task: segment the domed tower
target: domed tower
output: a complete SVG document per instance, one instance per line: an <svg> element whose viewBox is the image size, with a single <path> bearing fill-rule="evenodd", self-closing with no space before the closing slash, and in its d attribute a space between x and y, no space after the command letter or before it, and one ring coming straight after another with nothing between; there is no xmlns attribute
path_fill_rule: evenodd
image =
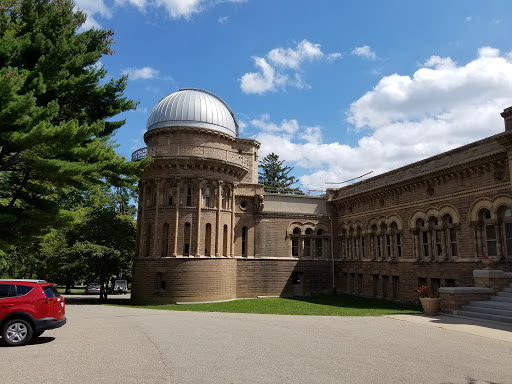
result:
<svg viewBox="0 0 512 384"><path fill-rule="evenodd" d="M257 151L260 145L257 141L239 138L239 127L233 112L225 102L216 95L202 89L182 89L159 100L150 114L144 139L147 146L132 153L132 160L136 161L149 155L154 160L143 172L139 185L139 202L137 222L137 245L134 263L134 300L141 302L163 302L223 299L214 293L222 291L228 296L225 285L230 285L232 271L229 263L185 263L200 259L218 260L246 256L249 251L254 254L254 244L248 245L248 226L237 228L236 210L243 210L263 192L258 182L258 160ZM222 287L209 283L212 294L208 295L208 287L204 287L205 275L216 269L215 279ZM179 282L179 267L186 270L187 293ZM166 279L171 270L173 278Z"/></svg>

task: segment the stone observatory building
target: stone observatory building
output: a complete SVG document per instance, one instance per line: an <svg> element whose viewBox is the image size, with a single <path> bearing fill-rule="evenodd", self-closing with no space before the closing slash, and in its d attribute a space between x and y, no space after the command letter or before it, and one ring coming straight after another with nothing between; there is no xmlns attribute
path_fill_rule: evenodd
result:
<svg viewBox="0 0 512 384"><path fill-rule="evenodd" d="M150 112L144 137L147 147L133 153L132 161L151 156L153 161L144 171L140 179L137 225L137 247L134 261L132 300L141 304L209 301L266 296L300 296L339 292L412 302L418 298L415 290L418 285L430 285L435 292L442 288L474 285L473 270L481 268L483 259L491 260L500 271L512 271L512 107L504 110L505 132L360 182L338 189L329 189L323 196L302 196L265 193L262 184L258 184L258 151L260 144L255 140L240 138L237 120L229 106L216 95L202 89L182 89L161 99Z"/></svg>

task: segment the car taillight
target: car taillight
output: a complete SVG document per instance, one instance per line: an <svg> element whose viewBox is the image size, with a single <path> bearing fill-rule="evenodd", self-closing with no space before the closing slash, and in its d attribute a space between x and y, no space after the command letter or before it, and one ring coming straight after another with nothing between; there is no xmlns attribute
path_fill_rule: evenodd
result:
<svg viewBox="0 0 512 384"><path fill-rule="evenodd" d="M60 301L60 299L58 298L47 298L46 300L46 304L54 304Z"/></svg>

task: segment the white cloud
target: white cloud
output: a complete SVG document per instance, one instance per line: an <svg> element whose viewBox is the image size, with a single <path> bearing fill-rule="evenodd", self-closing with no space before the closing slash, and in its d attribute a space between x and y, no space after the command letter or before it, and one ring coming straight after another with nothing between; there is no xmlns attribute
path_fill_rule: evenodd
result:
<svg viewBox="0 0 512 384"><path fill-rule="evenodd" d="M75 10L78 9L84 12L87 16L85 23L81 26L80 30L87 30L93 28L101 28L101 26L95 18L96 14L104 18L110 18L112 15L111 11L106 5L103 0L75 0Z"/></svg>
<svg viewBox="0 0 512 384"><path fill-rule="evenodd" d="M115 4L118 5L123 6L128 3L138 8L138 9L144 11L148 4L148 1L146 0L115 0Z"/></svg>
<svg viewBox="0 0 512 384"><path fill-rule="evenodd" d="M371 49L370 46L366 45L361 47L356 47L352 52L352 54L371 60L375 60L377 56L376 55Z"/></svg>
<svg viewBox="0 0 512 384"><path fill-rule="evenodd" d="M307 172L299 178L303 184L326 186L323 182L337 182L347 180L372 171L373 176L503 131L505 126L499 112L512 105L512 60L501 56L497 49L482 46L476 59L464 65L457 65L452 59L433 56L411 76L395 74L383 77L373 89L351 104L347 119L357 129L367 129L367 135L363 137L353 146L340 143L322 143L320 127L303 127L294 119L284 120L279 124L273 123L267 115L250 122L259 132L253 137L262 143L260 157L274 151L291 165L304 168Z"/></svg>
<svg viewBox="0 0 512 384"><path fill-rule="evenodd" d="M272 50L267 54L267 58L275 65L287 68L298 69L302 62L308 60L310 61L315 59L320 58L324 55L320 48L320 44L313 44L306 40L304 40L299 43L295 49L287 48L288 49L280 48L276 48Z"/></svg>
<svg viewBox="0 0 512 384"><path fill-rule="evenodd" d="M130 80L147 79L151 79L158 78L159 74L159 71L153 68L149 67L144 67L142 68L127 68L123 70L123 74L128 74Z"/></svg>
<svg viewBox="0 0 512 384"><path fill-rule="evenodd" d="M467 21L465 22L471 22L472 20L472 16L467 16L465 20Z"/></svg>
<svg viewBox="0 0 512 384"><path fill-rule="evenodd" d="M266 58L258 57L253 57L255 64L260 70L260 72L244 74L241 78L241 88L243 92L247 94L252 93L262 94L269 91L275 92L280 89L284 89L286 85L292 86L299 89L311 87L303 79L300 72L303 62L324 59L331 63L342 55L339 53L332 53L326 54L322 52L320 44L312 43L305 39L294 48L276 48L267 53Z"/></svg>
<svg viewBox="0 0 512 384"><path fill-rule="evenodd" d="M173 18L182 18L189 19L194 13L198 13L202 10L202 6L203 0L155 0L155 4L158 6L162 6L168 11L169 15Z"/></svg>
<svg viewBox="0 0 512 384"><path fill-rule="evenodd" d="M223 17L219 17L217 21L218 21L219 24L225 24L229 19L229 17L227 16L221 16Z"/></svg>
<svg viewBox="0 0 512 384"><path fill-rule="evenodd" d="M262 71L257 73L247 73L242 76L241 81L241 88L244 93L249 94L251 93L262 94L268 91L276 91L285 84L287 77L276 73L273 67L269 65L265 59L260 57L253 57L255 64Z"/></svg>

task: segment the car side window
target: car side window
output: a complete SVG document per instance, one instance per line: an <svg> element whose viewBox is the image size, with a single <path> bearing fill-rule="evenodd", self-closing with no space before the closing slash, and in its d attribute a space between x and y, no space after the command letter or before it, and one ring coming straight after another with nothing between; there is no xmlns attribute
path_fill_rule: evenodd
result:
<svg viewBox="0 0 512 384"><path fill-rule="evenodd" d="M17 296L23 296L29 293L33 288L33 287L18 285L16 286L17 290Z"/></svg>
<svg viewBox="0 0 512 384"><path fill-rule="evenodd" d="M4 298L11 297L13 296L11 293L14 293L14 295L15 296L15 286L10 284L0 284L0 298Z"/></svg>

